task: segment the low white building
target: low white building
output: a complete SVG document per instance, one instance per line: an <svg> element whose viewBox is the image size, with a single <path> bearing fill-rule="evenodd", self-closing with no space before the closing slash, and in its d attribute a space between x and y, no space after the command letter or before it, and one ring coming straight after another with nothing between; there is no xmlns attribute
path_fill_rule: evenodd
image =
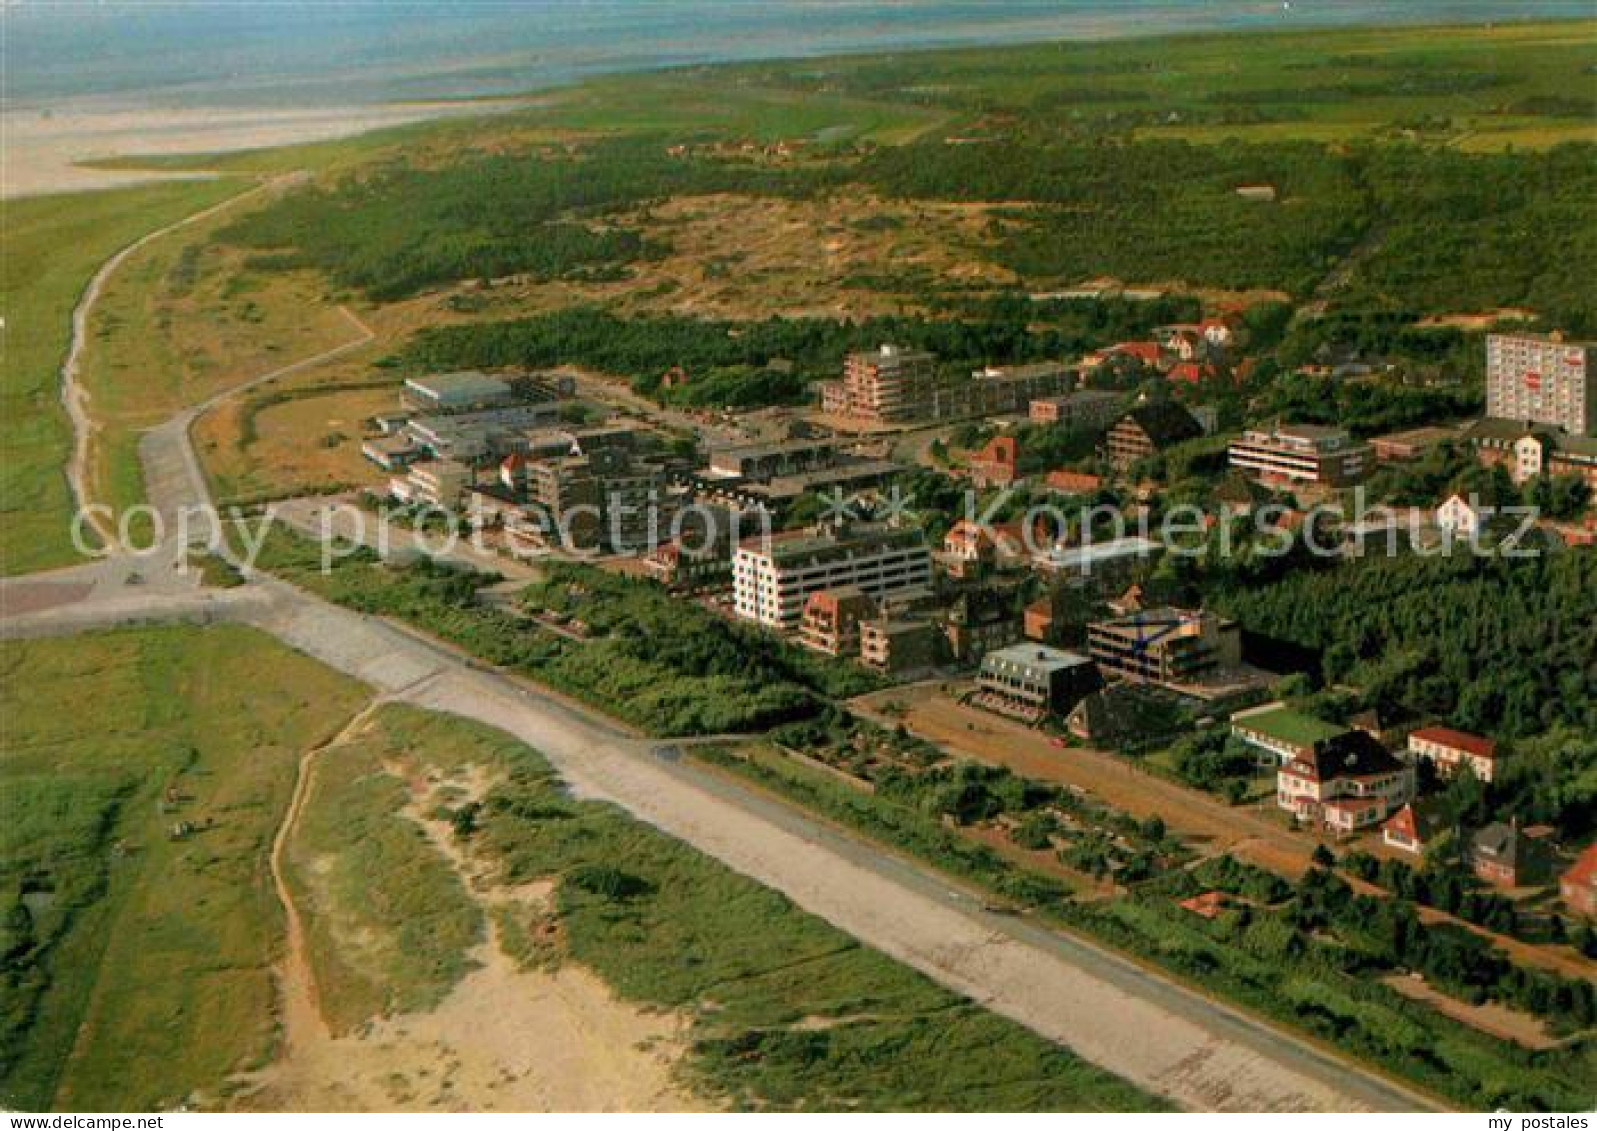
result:
<svg viewBox="0 0 1597 1131"><path fill-rule="evenodd" d="M1496 775L1500 755L1497 745L1492 739L1444 727L1425 727L1410 733L1407 750L1413 759L1431 761L1442 776L1450 776L1467 766L1478 780L1490 783Z"/></svg>

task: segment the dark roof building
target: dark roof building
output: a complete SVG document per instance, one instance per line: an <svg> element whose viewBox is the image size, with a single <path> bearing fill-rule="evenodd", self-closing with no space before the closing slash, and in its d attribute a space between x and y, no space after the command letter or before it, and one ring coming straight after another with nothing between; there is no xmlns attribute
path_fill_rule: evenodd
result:
<svg viewBox="0 0 1597 1131"><path fill-rule="evenodd" d="M1181 405L1172 401L1154 401L1137 406L1120 419L1107 434L1104 445L1105 458L1117 469L1124 471L1140 460L1148 458L1177 444L1201 436L1204 431L1197 419Z"/></svg>

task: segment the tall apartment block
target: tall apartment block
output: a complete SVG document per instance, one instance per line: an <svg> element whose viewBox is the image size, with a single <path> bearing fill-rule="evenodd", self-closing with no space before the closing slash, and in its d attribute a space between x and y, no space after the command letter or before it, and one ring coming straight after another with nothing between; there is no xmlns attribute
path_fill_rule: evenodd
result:
<svg viewBox="0 0 1597 1131"><path fill-rule="evenodd" d="M843 380L822 385L823 407L827 413L888 423L917 419L926 414L937 379L935 355L926 351L883 345L876 351L852 354L846 360Z"/></svg>
<svg viewBox="0 0 1597 1131"><path fill-rule="evenodd" d="M1551 425L1577 436L1597 435L1597 376L1592 369L1597 356L1597 344L1564 341L1560 335L1496 334L1487 337L1487 415L1494 418Z"/></svg>
<svg viewBox="0 0 1597 1131"><path fill-rule="evenodd" d="M863 524L850 527L826 527L751 540L738 548L733 559L734 607L738 616L774 629L794 629L800 624L807 599L817 592L853 587L875 601L931 586L933 558L920 530Z"/></svg>

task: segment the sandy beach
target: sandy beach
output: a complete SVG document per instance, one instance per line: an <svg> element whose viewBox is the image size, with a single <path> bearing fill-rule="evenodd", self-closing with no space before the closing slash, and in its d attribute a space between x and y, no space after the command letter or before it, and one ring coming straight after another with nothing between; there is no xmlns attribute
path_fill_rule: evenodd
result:
<svg viewBox="0 0 1597 1131"><path fill-rule="evenodd" d="M345 107L246 108L210 109L187 107L120 108L99 99L85 99L50 108L36 106L0 112L0 197L9 198L109 188L179 177L206 176L202 173L174 173L85 167L78 163L130 156L207 153L271 147L350 136L378 128L444 116L480 114L513 105L509 102L441 102L380 104Z"/></svg>

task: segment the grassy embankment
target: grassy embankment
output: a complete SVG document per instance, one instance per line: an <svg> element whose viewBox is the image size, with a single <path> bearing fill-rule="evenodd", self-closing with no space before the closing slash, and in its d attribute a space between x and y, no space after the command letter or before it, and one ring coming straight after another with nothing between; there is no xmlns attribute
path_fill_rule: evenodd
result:
<svg viewBox="0 0 1597 1131"><path fill-rule="evenodd" d="M7 423L0 441L0 573L16 574L70 564L75 558L69 534L72 503L64 471L71 451L71 428L60 402L59 371L70 341L72 311L87 284L106 259L142 235L239 192L237 181L172 183L100 192L31 198L7 202L3 250L6 264L0 292L6 323L3 363L0 367L0 414Z"/></svg>
<svg viewBox="0 0 1597 1131"><path fill-rule="evenodd" d="M152 629L1 645L0 714L6 721L0 771L0 893L7 960L0 980L5 1008L0 1026L0 1092L7 1107L88 1110L151 1110L221 1087L230 1073L262 1061L275 1042L273 965L280 945L281 915L268 878L267 852L288 802L300 754L337 731L367 695L362 688L249 629L221 627L204 630ZM187 836L168 839L180 821L193 826Z"/></svg>
<svg viewBox="0 0 1597 1131"><path fill-rule="evenodd" d="M109 280L91 317L82 379L90 397L90 410L98 428L90 448L89 489L95 499L110 504L118 514L146 500L138 446L140 432L227 388L353 339L357 333L308 272L252 272L240 250L219 245L215 231L260 202L251 200L173 232L132 254Z"/></svg>

